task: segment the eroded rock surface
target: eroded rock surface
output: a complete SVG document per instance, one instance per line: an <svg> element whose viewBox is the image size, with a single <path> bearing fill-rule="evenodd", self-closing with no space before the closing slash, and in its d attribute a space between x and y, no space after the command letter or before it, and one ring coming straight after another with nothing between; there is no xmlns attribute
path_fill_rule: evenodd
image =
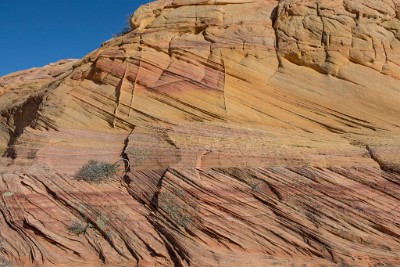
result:
<svg viewBox="0 0 400 267"><path fill-rule="evenodd" d="M400 78L400 59L398 55L400 47L400 2L391 0L385 1L343 0L339 1L282 1L279 6L276 25L279 50L283 57L296 64L307 66L321 72L344 78L346 71L342 69L351 62L365 66L396 78Z"/></svg>
<svg viewBox="0 0 400 267"><path fill-rule="evenodd" d="M396 266L400 264L400 83L398 54L400 21L399 1L320 1L169 0L153 2L140 8L131 16L131 32L109 41L79 61L65 61L41 68L0 77L0 150L4 157L0 162L0 262L29 266L100 266L318 266ZM76 180L75 173L90 159L120 163L116 177L105 183L96 184ZM72 231L70 225L81 225L79 233ZM129 161L130 166L122 166L121 156Z"/></svg>

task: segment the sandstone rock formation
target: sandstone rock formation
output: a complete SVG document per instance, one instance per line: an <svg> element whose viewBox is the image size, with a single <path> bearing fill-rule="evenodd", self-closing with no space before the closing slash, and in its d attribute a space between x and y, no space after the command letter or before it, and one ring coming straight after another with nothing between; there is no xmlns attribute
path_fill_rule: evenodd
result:
<svg viewBox="0 0 400 267"><path fill-rule="evenodd" d="M38 69L13 74L0 78L0 151L4 156L0 163L0 262L23 266L249 266L398 266L400 262L400 62L398 55L400 44L400 2L385 0L306 0L161 0L141 7L131 17L132 32L110 40L79 61L65 61ZM76 171L90 159L115 163L122 156L130 160L130 170L125 173L122 163L113 181L96 184L75 180ZM72 233L68 227L75 223L86 227L80 234Z"/></svg>

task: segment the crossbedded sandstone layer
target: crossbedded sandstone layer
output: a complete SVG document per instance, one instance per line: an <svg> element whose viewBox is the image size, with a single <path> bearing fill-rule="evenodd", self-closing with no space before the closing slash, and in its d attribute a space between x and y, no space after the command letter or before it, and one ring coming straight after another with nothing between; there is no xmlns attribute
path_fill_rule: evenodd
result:
<svg viewBox="0 0 400 267"><path fill-rule="evenodd" d="M13 262L17 265L97 266L101 264L151 266L319 266L397 266L400 262L400 136L400 90L398 50L399 46L400 1L319 1L169 0L153 2L142 7L131 16L131 33L110 40L79 61L66 61L0 78L0 151L5 157L0 163L1 214L0 219L0 263ZM117 176L107 183L95 184L75 180L74 174L87 161L93 159L115 163L122 156L130 161L130 171L120 165ZM86 226L85 232L77 235L67 229L73 222Z"/></svg>

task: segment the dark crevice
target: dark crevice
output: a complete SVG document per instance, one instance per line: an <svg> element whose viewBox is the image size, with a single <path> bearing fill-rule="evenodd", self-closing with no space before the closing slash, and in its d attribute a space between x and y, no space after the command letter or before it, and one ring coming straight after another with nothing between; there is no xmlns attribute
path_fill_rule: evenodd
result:
<svg viewBox="0 0 400 267"><path fill-rule="evenodd" d="M100 248L99 253L99 258L104 265L106 262L106 260L102 250Z"/></svg>
<svg viewBox="0 0 400 267"><path fill-rule="evenodd" d="M111 127L115 128L116 122L117 118L118 119L117 115L121 100L121 93L122 87L126 78L127 71L128 67L128 62L126 62L125 70L124 71L123 75L115 89L115 90L116 105L114 111L114 116ZM125 61L124 62L125 64Z"/></svg>
<svg viewBox="0 0 400 267"><path fill-rule="evenodd" d="M140 261L139 257L136 252L132 249L125 239L122 239L125 245L125 246L128 250L132 256L132 258L133 256L138 263Z"/></svg>
<svg viewBox="0 0 400 267"><path fill-rule="evenodd" d="M279 200L280 201L282 201L283 198L281 194L271 183L267 183L270 189L276 196Z"/></svg>
<svg viewBox="0 0 400 267"><path fill-rule="evenodd" d="M134 130L135 126L134 126L132 130L130 132L127 137L124 141L124 146L121 152L120 157L123 161L124 165L124 173L122 177L123 182L126 184L128 192L129 194L129 189L128 189L131 183L131 180L128 174L129 173L131 172L131 168L130 161L128 154L127 155L126 150L129 144L129 139L131 135Z"/></svg>
<svg viewBox="0 0 400 267"><path fill-rule="evenodd" d="M125 173L127 173L131 171L130 167L130 160L126 152L126 150L129 144L129 139L131 135L134 130L135 127L133 127L133 128L130 132L127 137L124 141L124 146L121 152L120 157L120 158L124 160L125 166Z"/></svg>
<svg viewBox="0 0 400 267"><path fill-rule="evenodd" d="M148 218L148 221L152 224L154 228L162 239L163 239L165 247L169 255L171 260L174 264L174 267L182 267L184 266L182 262L183 261L185 261L188 266L190 266L190 260L188 257L187 253L184 248L180 245L177 239L173 234L169 233L167 229L159 222L156 219Z"/></svg>
<svg viewBox="0 0 400 267"><path fill-rule="evenodd" d="M182 263L181 263L171 245L164 240L165 244L165 246L169 255L171 260L173 261L174 265L174 267L183 267Z"/></svg>
<svg viewBox="0 0 400 267"><path fill-rule="evenodd" d="M276 20L277 22L278 14L278 6L276 6L272 11L270 16L271 22L272 20L272 25L275 26Z"/></svg>
<svg viewBox="0 0 400 267"><path fill-rule="evenodd" d="M274 46L278 62L278 67L281 68L282 66L282 60L279 54L279 39L277 22L278 20L279 6L276 6L273 10L270 16L270 18L272 22L273 27L275 36Z"/></svg>
<svg viewBox="0 0 400 267"><path fill-rule="evenodd" d="M175 142L170 138L168 134L168 130L164 130L166 131L163 131L163 136L166 142L168 142L170 145L179 150L179 148Z"/></svg>
<svg viewBox="0 0 400 267"><path fill-rule="evenodd" d="M7 118L8 125L9 137L8 147L6 151L3 156L8 157L15 159L17 155L14 146L19 138L24 132L25 128L30 126L34 126L34 123L37 117L37 114L43 101L44 97L42 96L34 96L27 99L21 106L15 107L8 111L1 114L2 116Z"/></svg>
<svg viewBox="0 0 400 267"><path fill-rule="evenodd" d="M195 27L194 31L194 35L195 33L196 35L202 33L204 33L206 30L208 26L206 25L201 25L203 26L199 26Z"/></svg>
<svg viewBox="0 0 400 267"><path fill-rule="evenodd" d="M151 203L151 209L157 211L158 207L158 199L162 185L164 179L166 174L170 171L167 168L161 176L160 180L158 181L157 188L158 188L157 192L156 192L151 200L150 205Z"/></svg>

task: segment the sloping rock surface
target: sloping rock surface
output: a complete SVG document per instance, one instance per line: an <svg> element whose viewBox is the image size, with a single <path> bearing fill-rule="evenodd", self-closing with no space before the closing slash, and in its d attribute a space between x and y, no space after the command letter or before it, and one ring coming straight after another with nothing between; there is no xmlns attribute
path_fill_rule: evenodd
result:
<svg viewBox="0 0 400 267"><path fill-rule="evenodd" d="M162 0L140 7L131 17L131 32L106 42L98 49L78 61L63 61L40 68L0 77L0 151L4 156L0 161L0 265L35 266L394 266L400 265L400 128L400 2L396 0L281 1L223 0ZM119 161L118 173L110 181L99 184L76 180L75 173L91 159L113 163ZM81 225L84 229L78 233L71 230L71 225Z"/></svg>

